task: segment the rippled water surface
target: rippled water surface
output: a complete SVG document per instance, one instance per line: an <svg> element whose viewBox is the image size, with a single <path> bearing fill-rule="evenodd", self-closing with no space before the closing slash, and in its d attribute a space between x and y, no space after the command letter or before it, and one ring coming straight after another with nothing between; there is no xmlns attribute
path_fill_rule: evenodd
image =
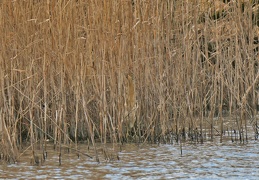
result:
<svg viewBox="0 0 259 180"><path fill-rule="evenodd" d="M169 145L141 145L131 144L123 145L119 153L120 161L115 160L109 162L105 161L100 153L100 164L93 159L83 156L77 157L74 153L64 154L62 157L62 165L59 167L58 154L59 153L49 150L47 161L38 166L34 166L30 165L30 155L24 155L18 163L14 164L0 166L0 179L62 179L147 179L235 179L258 179L259 175L259 141L252 140L245 144L235 143L228 141L223 143L215 142L207 142L203 144L183 144L183 155L181 156L179 145L175 144ZM86 144L80 146L80 151L88 152Z"/></svg>

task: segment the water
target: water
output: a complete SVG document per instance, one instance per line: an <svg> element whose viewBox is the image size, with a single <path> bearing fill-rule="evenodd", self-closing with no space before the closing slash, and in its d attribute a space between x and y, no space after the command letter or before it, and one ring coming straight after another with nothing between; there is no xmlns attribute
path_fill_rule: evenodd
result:
<svg viewBox="0 0 259 180"><path fill-rule="evenodd" d="M58 152L48 150L48 158L46 162L38 166L34 166L30 165L30 154L25 154L18 163L14 164L0 166L0 179L77 179L123 179L127 180L134 179L218 179L258 179L259 175L259 150L258 141L250 140L247 144L233 143L229 140L222 143L217 142L206 142L203 144L197 144L191 143L187 144L183 144L183 153L181 157L180 146L176 144L170 145L143 145L129 144L122 146L122 150L119 154L120 160L109 161L105 161L102 154L100 152L100 163L83 155L78 159L75 153L64 154L62 160L62 165L59 167ZM88 152L86 144L80 146L80 151Z"/></svg>

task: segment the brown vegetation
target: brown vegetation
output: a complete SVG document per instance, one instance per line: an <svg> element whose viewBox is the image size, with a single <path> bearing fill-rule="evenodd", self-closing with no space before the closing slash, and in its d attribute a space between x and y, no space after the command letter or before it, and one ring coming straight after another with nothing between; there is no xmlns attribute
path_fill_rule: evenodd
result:
<svg viewBox="0 0 259 180"><path fill-rule="evenodd" d="M60 155L62 145L68 146L81 140L90 140L95 147L95 141L119 143L131 141L138 142L169 142L190 139L202 142L209 133L212 140L216 132L222 137L225 122L224 115L235 117L235 121L225 128L240 131L240 141L247 139L247 126L251 125L257 134L256 107L259 103L258 40L259 11L258 0L236 1L206 1L202 0L186 1L139 0L87 1L78 0L42 1L37 0L17 1L3 0L0 4L0 130L1 137L0 157L11 162L16 161L20 147L25 142L30 142L33 157L38 143L45 154L47 139L54 142L55 147L59 147ZM99 155L95 149L97 161Z"/></svg>

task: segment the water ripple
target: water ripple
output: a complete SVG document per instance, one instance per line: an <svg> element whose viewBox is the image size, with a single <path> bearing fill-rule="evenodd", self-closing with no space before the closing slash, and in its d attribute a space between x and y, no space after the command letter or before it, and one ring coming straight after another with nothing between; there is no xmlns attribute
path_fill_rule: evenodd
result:
<svg viewBox="0 0 259 180"><path fill-rule="evenodd" d="M119 154L121 160L119 161L97 163L93 160L82 157L78 159L73 153L62 158L62 166L58 166L58 156L54 152L50 153L50 157L42 166L31 166L29 162L21 162L16 164L4 165L0 165L0 179L35 179L37 176L37 179L123 179L127 180L134 179L217 179L257 179L259 176L259 147L257 141L253 141L247 144L223 143L216 143L210 142L202 144L183 144L183 155L180 154L180 148L178 144L170 145L144 145L140 147L135 145L126 145Z"/></svg>

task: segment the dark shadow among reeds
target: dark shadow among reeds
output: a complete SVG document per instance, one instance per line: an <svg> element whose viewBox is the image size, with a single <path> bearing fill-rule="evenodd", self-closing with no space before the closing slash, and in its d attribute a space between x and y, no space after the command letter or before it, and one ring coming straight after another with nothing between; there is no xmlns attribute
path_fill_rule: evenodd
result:
<svg viewBox="0 0 259 180"><path fill-rule="evenodd" d="M258 127L259 85L258 57L259 19L259 0L222 1L218 0L213 1L199 0L188 2L174 0L124 1L70 1L66 0L56 1L13 1L3 0L0 4L0 131L1 138L0 147L1 160L15 162L23 143L29 143L34 161L38 165L34 153L39 143L44 162L47 157L46 141L53 142L55 148L59 153L59 162L61 166L62 153L61 149L65 147L69 149L73 146L80 157L77 144L80 140L87 141L94 146L96 161L100 160L95 142L108 143L146 142L155 143L181 143L189 140L201 143L207 140L213 140L216 135L222 140L225 131L230 131L232 141L246 142L249 129L258 137ZM105 159L111 159L104 149Z"/></svg>

